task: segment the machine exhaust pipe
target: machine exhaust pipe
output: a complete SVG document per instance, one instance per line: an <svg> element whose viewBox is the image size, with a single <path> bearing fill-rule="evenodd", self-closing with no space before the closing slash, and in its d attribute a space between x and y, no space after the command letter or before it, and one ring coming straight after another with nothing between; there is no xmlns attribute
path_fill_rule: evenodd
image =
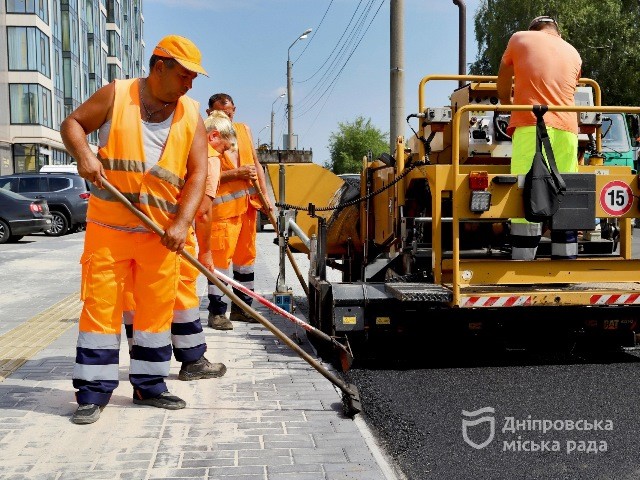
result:
<svg viewBox="0 0 640 480"><path fill-rule="evenodd" d="M464 0L453 0L453 4L458 6L459 10L459 58L458 75L466 75L466 5ZM465 83L464 80L459 80L459 88L463 87Z"/></svg>

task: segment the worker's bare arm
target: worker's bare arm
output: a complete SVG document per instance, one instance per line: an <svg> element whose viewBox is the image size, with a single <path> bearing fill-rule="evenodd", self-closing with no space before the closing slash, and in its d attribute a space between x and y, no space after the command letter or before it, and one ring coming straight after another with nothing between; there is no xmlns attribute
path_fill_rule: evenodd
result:
<svg viewBox="0 0 640 480"><path fill-rule="evenodd" d="M499 68L497 83L497 92L501 104L506 105L512 105L512 81L514 74L514 70L513 65L508 65L503 61L502 61Z"/></svg>
<svg viewBox="0 0 640 480"><path fill-rule="evenodd" d="M102 165L90 148L86 136L95 131L110 118L115 94L115 84L111 83L101 88L69 115L63 122L60 129L61 135L66 148L78 164L78 171L81 176L101 187L101 178L105 175Z"/></svg>

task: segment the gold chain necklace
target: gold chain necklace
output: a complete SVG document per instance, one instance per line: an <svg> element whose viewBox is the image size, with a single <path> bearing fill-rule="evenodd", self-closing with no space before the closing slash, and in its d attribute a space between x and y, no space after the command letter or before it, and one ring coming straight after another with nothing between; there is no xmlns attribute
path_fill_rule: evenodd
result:
<svg viewBox="0 0 640 480"><path fill-rule="evenodd" d="M158 113L165 109L169 104L174 102L169 102L165 103L162 107L154 111L150 112L143 100L142 95L145 90L146 86L146 79L140 93L140 101L146 113L146 121L149 121L150 119L153 115Z"/></svg>

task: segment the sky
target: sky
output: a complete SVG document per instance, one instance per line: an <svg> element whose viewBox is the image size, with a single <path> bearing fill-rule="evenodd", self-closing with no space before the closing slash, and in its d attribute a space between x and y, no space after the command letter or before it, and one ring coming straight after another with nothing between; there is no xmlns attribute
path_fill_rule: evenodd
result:
<svg viewBox="0 0 640 480"><path fill-rule="evenodd" d="M288 131L285 110L287 97L277 98L287 90L287 52L293 62L293 131L298 137L298 148L313 149L313 162L323 164L331 158L328 147L331 134L338 131L338 123L352 122L359 116L371 119L373 125L384 132L389 132L390 58L390 0L143 0L144 38L147 58L161 37L170 34L179 34L191 39L203 53L203 65L210 77L197 77L189 95L201 103L201 112L204 117L208 98L214 93L223 92L232 95L237 109L235 119L251 126L255 143L270 143L271 108L275 111L274 148L283 147L282 135ZM450 0L404 0L404 63L405 115L418 112L418 81L427 74L458 74L458 7ZM429 82L426 89L426 105L434 107L449 105L448 97L457 86L457 82ZM467 63L474 62L477 54L473 19L481 0L466 0ZM307 39L295 41L308 28L314 29ZM407 125L405 136L412 134Z"/></svg>

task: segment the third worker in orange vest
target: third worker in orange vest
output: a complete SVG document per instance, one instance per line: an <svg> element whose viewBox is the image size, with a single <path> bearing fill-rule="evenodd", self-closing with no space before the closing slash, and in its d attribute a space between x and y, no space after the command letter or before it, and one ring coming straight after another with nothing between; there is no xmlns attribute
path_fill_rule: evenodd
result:
<svg viewBox="0 0 640 480"><path fill-rule="evenodd" d="M221 159L221 176L219 189L212 208L211 250L215 268L226 270L233 263L233 278L252 291L254 286L254 267L256 255L255 245L256 235L256 213L262 206L252 182L257 182L263 192L267 192L264 174L253 145L250 129L245 123L233 123L237 140L237 150L228 150ZM208 289L209 307L208 325L214 329L229 330L233 328L232 324L226 317L227 305L222 299L223 293L209 281ZM212 96L209 100L208 115L217 110L224 111L232 121L236 109L232 99L228 94L220 93ZM255 321L232 303L230 320L251 322ZM235 289L234 293L250 306L251 297Z"/></svg>

